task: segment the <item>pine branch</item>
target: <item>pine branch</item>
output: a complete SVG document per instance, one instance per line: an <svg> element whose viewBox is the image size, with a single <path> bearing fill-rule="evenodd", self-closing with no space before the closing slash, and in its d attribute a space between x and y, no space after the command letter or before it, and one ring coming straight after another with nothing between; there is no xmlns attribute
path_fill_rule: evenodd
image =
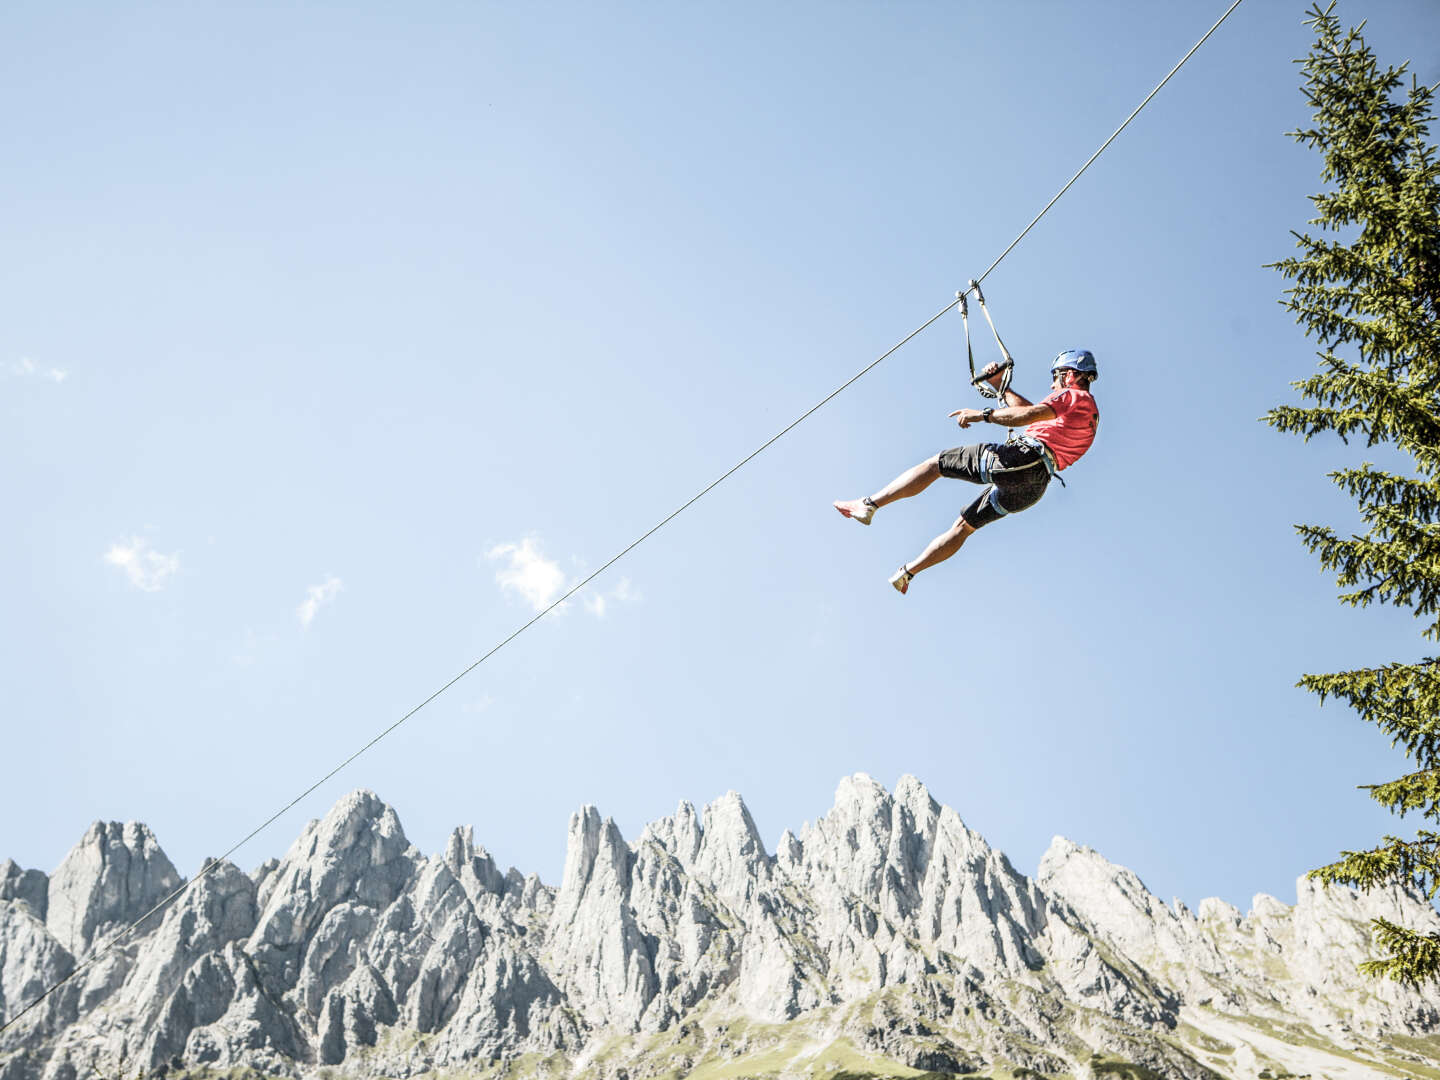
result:
<svg viewBox="0 0 1440 1080"><path fill-rule="evenodd" d="M1378 949L1389 955L1380 959L1361 962L1360 968L1362 972L1373 977L1381 977L1415 986L1431 980L1440 980L1440 933L1423 934L1418 931L1399 926L1379 917L1371 922L1374 942Z"/></svg>
<svg viewBox="0 0 1440 1080"><path fill-rule="evenodd" d="M1299 685L1318 696L1322 703L1332 697L1344 702L1390 737L1392 746L1402 746L1407 757L1414 760L1424 769L1440 768L1440 670L1435 659L1427 659L1415 664L1397 664L1330 674L1304 676Z"/></svg>
<svg viewBox="0 0 1440 1080"><path fill-rule="evenodd" d="M1342 851L1340 861L1309 871L1307 877L1331 885L1340 884L1352 886L1363 891L1394 885L1407 885L1416 889L1428 899L1433 899L1440 887L1440 834L1420 829L1415 841L1405 841L1393 836L1383 836L1381 845L1365 851Z"/></svg>
<svg viewBox="0 0 1440 1080"><path fill-rule="evenodd" d="M1341 602L1354 607L1366 607L1375 602L1410 608L1417 617L1440 615L1440 565L1437 560L1433 541L1428 541L1426 550L1417 551L1416 545L1393 541L1376 541L1361 537L1342 538L1326 527L1299 525L1296 529L1306 547L1318 556L1323 568L1335 573L1337 585L1346 588L1364 583L1360 589L1339 595ZM1427 637L1440 638L1440 621L1434 621L1421 632Z"/></svg>
<svg viewBox="0 0 1440 1080"><path fill-rule="evenodd" d="M1419 524L1440 524L1440 480L1404 477L1379 469L1367 462L1356 468L1338 470L1329 474L1332 481L1364 508L1374 508L1379 518L1394 513L1407 521Z"/></svg>
<svg viewBox="0 0 1440 1080"><path fill-rule="evenodd" d="M1440 770L1428 769L1386 783L1362 786L1362 790L1368 790L1373 798L1392 813L1402 816L1418 809L1424 817L1440 821Z"/></svg>

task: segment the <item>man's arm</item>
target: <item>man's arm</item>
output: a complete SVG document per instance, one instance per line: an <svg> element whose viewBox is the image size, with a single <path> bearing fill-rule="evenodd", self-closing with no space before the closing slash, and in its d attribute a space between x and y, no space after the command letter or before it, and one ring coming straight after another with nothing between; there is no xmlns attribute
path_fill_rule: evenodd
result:
<svg viewBox="0 0 1440 1080"><path fill-rule="evenodd" d="M980 377L988 380L992 387L998 391L1002 380L1001 366L997 363L992 363L980 372ZM1004 392L1004 406L1011 407L1030 406L1031 402L1012 388L1007 388ZM1034 421L1025 421L1026 424Z"/></svg>
<svg viewBox="0 0 1440 1080"><path fill-rule="evenodd" d="M1018 393L1012 388L1007 388L1004 394L1005 405L1009 407L1023 407L1032 405L1029 399ZM1032 421L1026 421L1027 424Z"/></svg>
<svg viewBox="0 0 1440 1080"><path fill-rule="evenodd" d="M985 421L984 411L990 412L990 422L1006 427L1023 427L1036 422L1055 418L1056 414L1050 405L1042 404L1031 404L1026 401L1023 405L1002 407L989 410L961 409L948 414L964 429L971 424Z"/></svg>

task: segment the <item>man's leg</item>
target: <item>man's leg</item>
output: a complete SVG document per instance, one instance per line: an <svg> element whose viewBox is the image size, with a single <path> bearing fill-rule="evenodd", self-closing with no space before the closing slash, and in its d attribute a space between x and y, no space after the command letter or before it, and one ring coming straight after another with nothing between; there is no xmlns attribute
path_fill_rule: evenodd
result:
<svg viewBox="0 0 1440 1080"><path fill-rule="evenodd" d="M905 565L908 572L913 575L947 560L958 552L966 540L976 529L961 516L951 528L931 541L918 558Z"/></svg>
<svg viewBox="0 0 1440 1080"><path fill-rule="evenodd" d="M868 524L874 510L897 500L917 495L940 477L939 454L901 474L871 497L852 500L836 500L833 505L843 515Z"/></svg>
<svg viewBox="0 0 1440 1080"><path fill-rule="evenodd" d="M917 559L903 565L890 579L891 585L903 594L908 593L908 588L915 574L948 559L960 550L968 536L975 531L975 526L970 525L962 515L951 528L930 542Z"/></svg>
<svg viewBox="0 0 1440 1080"><path fill-rule="evenodd" d="M914 561L904 564L889 580L893 587L902 594L906 594L914 575L948 559L957 553L971 534L975 532L979 525L973 525L962 515L949 530L932 540ZM982 493L977 502L967 509L966 513L974 513L985 506L986 493ZM979 521L980 525L988 523L982 512Z"/></svg>

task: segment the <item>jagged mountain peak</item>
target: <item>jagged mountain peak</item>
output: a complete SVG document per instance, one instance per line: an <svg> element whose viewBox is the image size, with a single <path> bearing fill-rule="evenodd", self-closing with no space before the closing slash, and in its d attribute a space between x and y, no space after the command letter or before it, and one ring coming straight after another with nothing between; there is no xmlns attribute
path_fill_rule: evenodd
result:
<svg viewBox="0 0 1440 1080"><path fill-rule="evenodd" d="M512 1077L536 1074L614 1078L694 1072L703 1060L746 1075L821 1075L825 1048L843 1045L886 1075L911 1070L1089 1074L1095 1061L1132 1064L1158 1075L1200 1080L1257 1070L1399 1076L1440 1022L1435 1005L1407 988L1367 984L1356 972L1374 914L1440 928L1435 912L1400 890L1364 896L1300 880L1294 908L1262 895L1247 915L1218 900L1166 907L1133 872L1058 836L1030 880L910 775L889 791L862 772L841 780L832 809L797 835L786 829L772 858L742 797L731 791L698 810L689 801L646 826L633 845L592 805L569 819L564 877L557 889L512 868L502 874L468 825L454 830L441 853L426 858L407 841L396 812L371 791L352 791L252 876L218 863L164 914L0 1039L0 1080L72 1080L120 1051L158 1073L179 1063L298 1077L329 1066L357 1079L504 1066ZM143 825L92 828L54 877L0 866L0 1018L71 969L76 926L97 926L178 876ZM53 929L36 915L36 884L63 908Z"/></svg>
<svg viewBox="0 0 1440 1080"><path fill-rule="evenodd" d="M704 809L701 825L701 844L695 858L698 870L713 880L735 875L756 872L769 861L757 826L740 795L732 791L708 804Z"/></svg>
<svg viewBox="0 0 1440 1080"><path fill-rule="evenodd" d="M1227 924L1238 927L1243 920L1243 915L1237 907L1219 898L1212 897L1201 900L1197 912L1197 919L1203 923L1212 922L1222 924Z"/></svg>
<svg viewBox="0 0 1440 1080"><path fill-rule="evenodd" d="M657 843L689 869L697 871L699 862L706 862L713 874L716 863L767 857L759 831L741 795L733 790L707 804L698 815L693 803L681 800L675 813L646 824L635 846L637 850L651 843Z"/></svg>
<svg viewBox="0 0 1440 1080"><path fill-rule="evenodd" d="M181 884L181 877L160 846L153 832L145 824L95 821L48 878L44 920L49 933L73 956L81 956L98 939L138 917Z"/></svg>
<svg viewBox="0 0 1440 1080"><path fill-rule="evenodd" d="M629 848L613 819L608 817L602 819L596 806L587 804L571 816L567 841L566 857L561 886L561 895L578 895L585 890L598 868L615 876L622 876L627 872L630 858Z"/></svg>
<svg viewBox="0 0 1440 1080"><path fill-rule="evenodd" d="M282 859L266 883L271 889L299 874L310 880L317 876L323 877L339 866L355 873L382 867L398 860L413 859L419 855L407 840L397 812L370 790L357 789L340 798L323 818L310 821Z"/></svg>
<svg viewBox="0 0 1440 1080"><path fill-rule="evenodd" d="M466 825L455 829L450 836L443 858L444 863L470 896L475 897L484 894L501 896L521 878L513 866L503 875L491 855L483 846L475 843L473 826Z"/></svg>
<svg viewBox="0 0 1440 1080"><path fill-rule="evenodd" d="M363 788L353 790L340 798L323 817L310 821L287 855L285 859L314 857L317 853L350 850L364 838L375 838L384 841L396 838L403 842L404 834L397 813L374 792Z"/></svg>
<svg viewBox="0 0 1440 1080"><path fill-rule="evenodd" d="M12 900L22 903L28 908L31 915L43 922L45 918L48 905L48 876L41 871L23 869L10 858L0 865L0 900Z"/></svg>
<svg viewBox="0 0 1440 1080"><path fill-rule="evenodd" d="M654 821L646 825L637 844L638 849L655 842L668 851L685 866L692 866L699 851L702 839L702 823L693 804L682 799L674 814Z"/></svg>
<svg viewBox="0 0 1440 1080"><path fill-rule="evenodd" d="M1041 858L1036 879L1042 888L1053 894L1082 903L1102 902L1136 908L1148 914L1167 907L1133 871L1112 862L1093 848L1075 843L1057 834Z"/></svg>
<svg viewBox="0 0 1440 1080"><path fill-rule="evenodd" d="M351 912L361 921L394 903L425 861L406 838L396 812L371 791L359 789L341 798L322 819L310 821L275 869L265 875L256 895L260 914L245 947L260 969L260 977L291 988L301 976L303 951L318 933L338 934L338 924Z"/></svg>

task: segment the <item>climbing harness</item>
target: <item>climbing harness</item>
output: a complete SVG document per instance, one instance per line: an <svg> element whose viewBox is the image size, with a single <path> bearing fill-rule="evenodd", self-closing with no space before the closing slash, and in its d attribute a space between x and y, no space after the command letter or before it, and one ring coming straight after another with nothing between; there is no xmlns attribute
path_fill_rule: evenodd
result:
<svg viewBox="0 0 1440 1080"><path fill-rule="evenodd" d="M1015 436L1013 440L1036 451L1052 479L1058 479L1062 487L1069 487L1061 474L1052 451L1043 441L1024 434Z"/></svg>

